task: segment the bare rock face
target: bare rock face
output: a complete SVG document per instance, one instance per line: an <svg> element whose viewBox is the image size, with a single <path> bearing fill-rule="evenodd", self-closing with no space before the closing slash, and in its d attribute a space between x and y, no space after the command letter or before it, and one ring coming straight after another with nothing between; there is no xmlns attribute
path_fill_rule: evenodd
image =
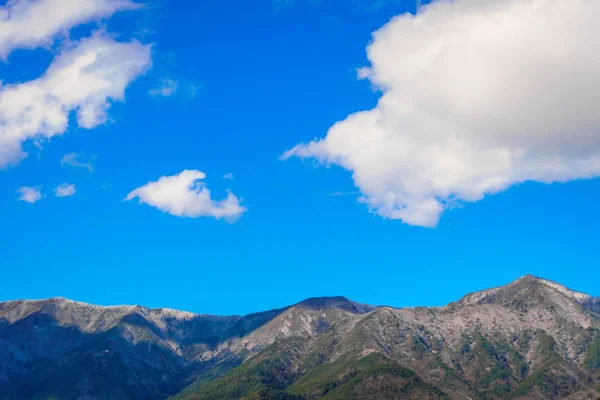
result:
<svg viewBox="0 0 600 400"><path fill-rule="evenodd" d="M589 297L581 302L584 307L590 311L599 315L600 315L600 297L595 298Z"/></svg>
<svg viewBox="0 0 600 400"><path fill-rule="evenodd" d="M445 307L400 309L359 304L342 297L312 298L286 308L242 316L225 317L195 314L167 309L150 309L138 306L100 307L59 298L36 301L15 301L0 303L0 399L163 399L168 397L198 399L272 398L277 399L362 398L367 399L442 398L529 399L600 398L600 300L545 279L526 276L506 286L469 294Z"/></svg>

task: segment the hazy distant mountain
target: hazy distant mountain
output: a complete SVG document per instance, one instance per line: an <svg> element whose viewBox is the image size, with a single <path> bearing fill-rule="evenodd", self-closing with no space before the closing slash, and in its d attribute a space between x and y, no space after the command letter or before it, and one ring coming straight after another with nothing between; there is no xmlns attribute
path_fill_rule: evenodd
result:
<svg viewBox="0 0 600 400"><path fill-rule="evenodd" d="M164 399L170 396L174 399L480 399L600 399L600 300L540 278L526 276L506 286L470 294L445 307L400 309L362 305L341 297L309 299L287 308L242 316L225 317L194 314L166 309L149 309L137 306L101 307L60 299L0 302L0 399Z"/></svg>

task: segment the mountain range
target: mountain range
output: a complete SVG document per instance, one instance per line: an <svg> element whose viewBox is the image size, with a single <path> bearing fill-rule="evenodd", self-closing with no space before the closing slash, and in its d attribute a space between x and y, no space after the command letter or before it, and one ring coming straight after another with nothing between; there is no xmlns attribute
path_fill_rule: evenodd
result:
<svg viewBox="0 0 600 400"><path fill-rule="evenodd" d="M294 399L600 399L600 299L571 290L555 282L532 276L525 276L507 285L470 294L444 307L399 308L359 304L343 297L312 298L288 307L242 316L213 316L166 309L151 309L139 306L96 306L60 298L0 302L0 399Z"/></svg>

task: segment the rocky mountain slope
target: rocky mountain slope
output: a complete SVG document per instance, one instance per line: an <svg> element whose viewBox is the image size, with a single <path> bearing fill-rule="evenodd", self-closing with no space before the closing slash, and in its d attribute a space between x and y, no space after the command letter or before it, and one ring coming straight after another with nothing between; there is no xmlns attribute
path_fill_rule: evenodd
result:
<svg viewBox="0 0 600 400"><path fill-rule="evenodd" d="M174 399L474 399L600 399L600 301L545 279L526 276L506 286L470 294L445 307L400 309L362 305L341 297L310 299L286 308L243 316L222 317L135 306L101 307L60 299L0 302L0 399L164 399L170 396Z"/></svg>

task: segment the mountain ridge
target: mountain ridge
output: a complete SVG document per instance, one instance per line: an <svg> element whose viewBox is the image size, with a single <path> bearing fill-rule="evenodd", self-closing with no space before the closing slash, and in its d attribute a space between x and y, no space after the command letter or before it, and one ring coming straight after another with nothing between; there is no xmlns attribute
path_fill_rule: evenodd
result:
<svg viewBox="0 0 600 400"><path fill-rule="evenodd" d="M570 293L576 296L579 302L600 302L600 296L596 297L582 292L571 289L555 281L527 273L505 285L475 291L467 293L459 300L440 306L405 306L381 305L373 305L357 302L341 295L322 296L310 297L286 307L281 307L280 309L301 305L307 305L318 302L326 302L330 304L337 303L345 303L352 304L357 306L371 309L387 307L396 309L427 308L442 308L460 301L470 296L482 294L495 291L504 287L512 285L521 281L529 279L534 280L561 291L565 294ZM233 317L242 317L267 311L276 310L272 309L251 312L247 314L221 314L199 313L167 307L150 307L139 304L99 305L83 301L74 300L59 296L39 299L16 299L0 301L0 313L3 305L13 303L21 303L68 302L83 306L87 306L100 309L113 309L138 308L158 312L185 314L192 316Z"/></svg>
<svg viewBox="0 0 600 400"><path fill-rule="evenodd" d="M408 307L372 306L358 303L341 296L310 298L286 307L244 315L220 316L193 313L164 308L153 309L140 306L97 306L61 298L41 300L17 300L0 303L0 398L14 399L43 398L74 399L85 398L162 399L172 395L179 399L261 398L360 398L519 398L516 394L523 393L526 398L564 398L595 393L595 385L600 385L600 318L595 310L598 299L542 278L526 275L504 286L471 293L443 307Z"/></svg>

